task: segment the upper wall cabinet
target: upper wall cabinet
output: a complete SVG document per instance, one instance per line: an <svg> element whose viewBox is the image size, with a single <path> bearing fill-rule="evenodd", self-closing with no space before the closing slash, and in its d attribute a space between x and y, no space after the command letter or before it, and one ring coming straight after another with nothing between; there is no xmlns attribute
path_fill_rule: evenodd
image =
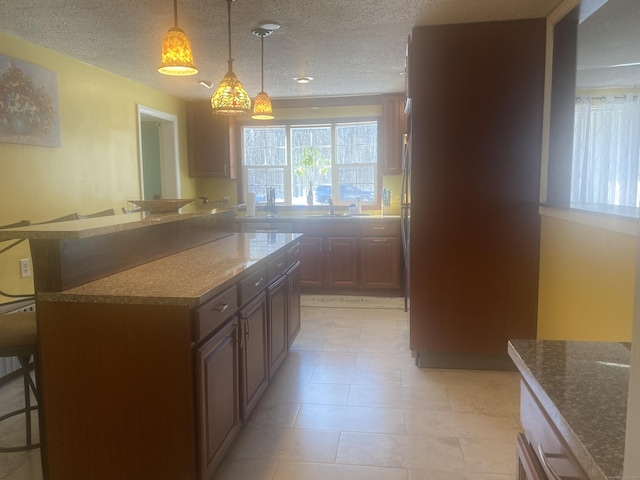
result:
<svg viewBox="0 0 640 480"><path fill-rule="evenodd" d="M188 153L189 177L206 177L237 178L237 151L235 141L236 124L234 118L222 115L217 115L213 113L209 102L194 102L187 105Z"/></svg>
<svg viewBox="0 0 640 480"><path fill-rule="evenodd" d="M382 115L381 156L380 162L383 175L392 175L401 173L402 165L403 135L407 132L407 120L404 111L404 104L405 98L404 94L395 94L393 95L384 95L381 99Z"/></svg>

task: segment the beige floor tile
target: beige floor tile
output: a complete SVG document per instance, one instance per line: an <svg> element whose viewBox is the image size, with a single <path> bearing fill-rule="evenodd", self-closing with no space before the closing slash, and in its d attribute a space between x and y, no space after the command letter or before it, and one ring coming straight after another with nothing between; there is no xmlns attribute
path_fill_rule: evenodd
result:
<svg viewBox="0 0 640 480"><path fill-rule="evenodd" d="M335 463L336 453L340 434L336 431L293 429L277 427L259 427L255 428L248 426L243 430L234 447L228 456L229 460L237 461L242 460L281 460L301 462Z"/></svg>
<svg viewBox="0 0 640 480"><path fill-rule="evenodd" d="M489 473L515 475L516 471L516 439L514 436L513 440L504 440L480 438L461 438L460 443L465 460L467 471Z"/></svg>
<svg viewBox="0 0 640 480"><path fill-rule="evenodd" d="M486 474L474 472L463 472L439 470L417 470L409 469L409 480L516 480L515 475L490 474Z"/></svg>
<svg viewBox="0 0 640 480"><path fill-rule="evenodd" d="M300 408L300 403L274 403L272 404L260 402L253 411L250 417L250 423L252 427L262 427L275 426L292 428Z"/></svg>
<svg viewBox="0 0 640 480"><path fill-rule="evenodd" d="M333 352L311 351L301 349L290 351L283 365L291 363L293 364L311 366L324 366L347 367L355 367L358 356L355 352Z"/></svg>
<svg viewBox="0 0 640 480"><path fill-rule="evenodd" d="M290 349L294 351L299 350L306 350L321 351L325 343L325 339L317 334L311 333L302 332L298 334L295 342Z"/></svg>
<svg viewBox="0 0 640 480"><path fill-rule="evenodd" d="M380 385L401 386L401 370L397 368L376 368L319 366L315 370L310 381L313 383L330 383L343 384L366 385Z"/></svg>
<svg viewBox="0 0 640 480"><path fill-rule="evenodd" d="M408 473L406 469L400 468L371 467L367 466L337 465L310 463L301 463L279 462L273 480L325 480L329 479L334 480L408 480Z"/></svg>
<svg viewBox="0 0 640 480"><path fill-rule="evenodd" d="M272 480L278 462L275 460L259 460L244 459L236 461L224 461L216 473L213 480Z"/></svg>
<svg viewBox="0 0 640 480"><path fill-rule="evenodd" d="M259 402L261 406L270 406L288 404L312 404L335 405L346 405L348 400L349 384L312 383L302 382L292 382L285 379L274 378L271 384Z"/></svg>
<svg viewBox="0 0 640 480"><path fill-rule="evenodd" d="M290 357L287 357L276 373L274 377L281 381L295 382L300 383L309 382L311 378L315 368L313 365L302 365L293 361L289 361Z"/></svg>
<svg viewBox="0 0 640 480"><path fill-rule="evenodd" d="M406 387L388 386L362 385L351 385L348 401L347 405L354 406L385 407L389 408L410 409L449 410L449 402L445 391L439 390L415 389Z"/></svg>
<svg viewBox="0 0 640 480"><path fill-rule="evenodd" d="M358 351L372 353L396 353L407 352L409 349L409 342L408 335L404 332L399 330L385 331L380 329L364 330L364 328L359 341Z"/></svg>
<svg viewBox="0 0 640 480"><path fill-rule="evenodd" d="M520 424L512 415L501 416L462 412L448 411L436 411L412 409L405 410L406 433L410 435L449 435L463 438L476 438L514 440L521 429Z"/></svg>
<svg viewBox="0 0 640 480"><path fill-rule="evenodd" d="M401 468L454 470L462 471L466 468L458 439L451 437L421 436L394 435L390 434L355 433L341 433L336 463L346 464Z"/></svg>
<svg viewBox="0 0 640 480"><path fill-rule="evenodd" d="M357 367L366 368L398 368L402 369L407 368L415 368L415 361L411 356L409 351L388 353L383 353L379 352L373 353L360 351L357 356L356 365Z"/></svg>
<svg viewBox="0 0 640 480"><path fill-rule="evenodd" d="M302 405L294 424L294 428L340 431L382 433L389 433L404 434L405 430L404 419L404 413L401 409L346 406L314 405Z"/></svg>

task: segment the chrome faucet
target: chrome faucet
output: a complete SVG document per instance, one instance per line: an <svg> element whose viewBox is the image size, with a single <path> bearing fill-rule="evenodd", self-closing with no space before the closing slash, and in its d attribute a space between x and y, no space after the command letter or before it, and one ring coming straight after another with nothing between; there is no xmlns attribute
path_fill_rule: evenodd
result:
<svg viewBox="0 0 640 480"><path fill-rule="evenodd" d="M329 215L335 215L334 209L333 206L333 202L331 198L329 198L328 201L328 203L330 207Z"/></svg>

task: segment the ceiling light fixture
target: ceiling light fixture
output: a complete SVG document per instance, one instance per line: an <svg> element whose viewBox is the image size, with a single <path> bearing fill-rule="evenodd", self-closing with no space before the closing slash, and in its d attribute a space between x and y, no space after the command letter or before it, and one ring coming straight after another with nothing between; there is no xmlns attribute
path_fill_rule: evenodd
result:
<svg viewBox="0 0 640 480"><path fill-rule="evenodd" d="M261 90L257 95L254 101L253 114L251 118L258 120L269 120L274 118L271 101L268 95L264 90L264 38L270 35L274 31L261 28L257 28L252 31L253 34L261 38Z"/></svg>
<svg viewBox="0 0 640 480"><path fill-rule="evenodd" d="M235 115L247 113L251 112L251 99L241 83L234 73L232 68L231 43L231 2L236 0L227 0L228 12L228 44L229 48L228 67L228 71L211 98L211 104L214 113L228 115Z"/></svg>
<svg viewBox="0 0 640 480"><path fill-rule="evenodd" d="M313 77L303 76L298 76L300 77L295 77L293 78L297 83L302 84L307 84L313 80Z"/></svg>
<svg viewBox="0 0 640 480"><path fill-rule="evenodd" d="M174 0L174 27L170 29L163 39L162 48L161 66L158 69L159 72L166 75L183 76L196 74L198 70L195 65L191 48L190 42L184 31L178 27L177 12L177 0Z"/></svg>

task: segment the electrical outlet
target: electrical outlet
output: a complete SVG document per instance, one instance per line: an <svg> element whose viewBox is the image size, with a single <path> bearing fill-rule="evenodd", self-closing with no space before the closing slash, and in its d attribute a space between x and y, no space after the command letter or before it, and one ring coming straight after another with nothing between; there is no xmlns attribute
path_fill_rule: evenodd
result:
<svg viewBox="0 0 640 480"><path fill-rule="evenodd" d="M31 271L30 260L27 258L23 258L25 259L20 259L20 266L21 278L24 278L29 277L32 275Z"/></svg>

